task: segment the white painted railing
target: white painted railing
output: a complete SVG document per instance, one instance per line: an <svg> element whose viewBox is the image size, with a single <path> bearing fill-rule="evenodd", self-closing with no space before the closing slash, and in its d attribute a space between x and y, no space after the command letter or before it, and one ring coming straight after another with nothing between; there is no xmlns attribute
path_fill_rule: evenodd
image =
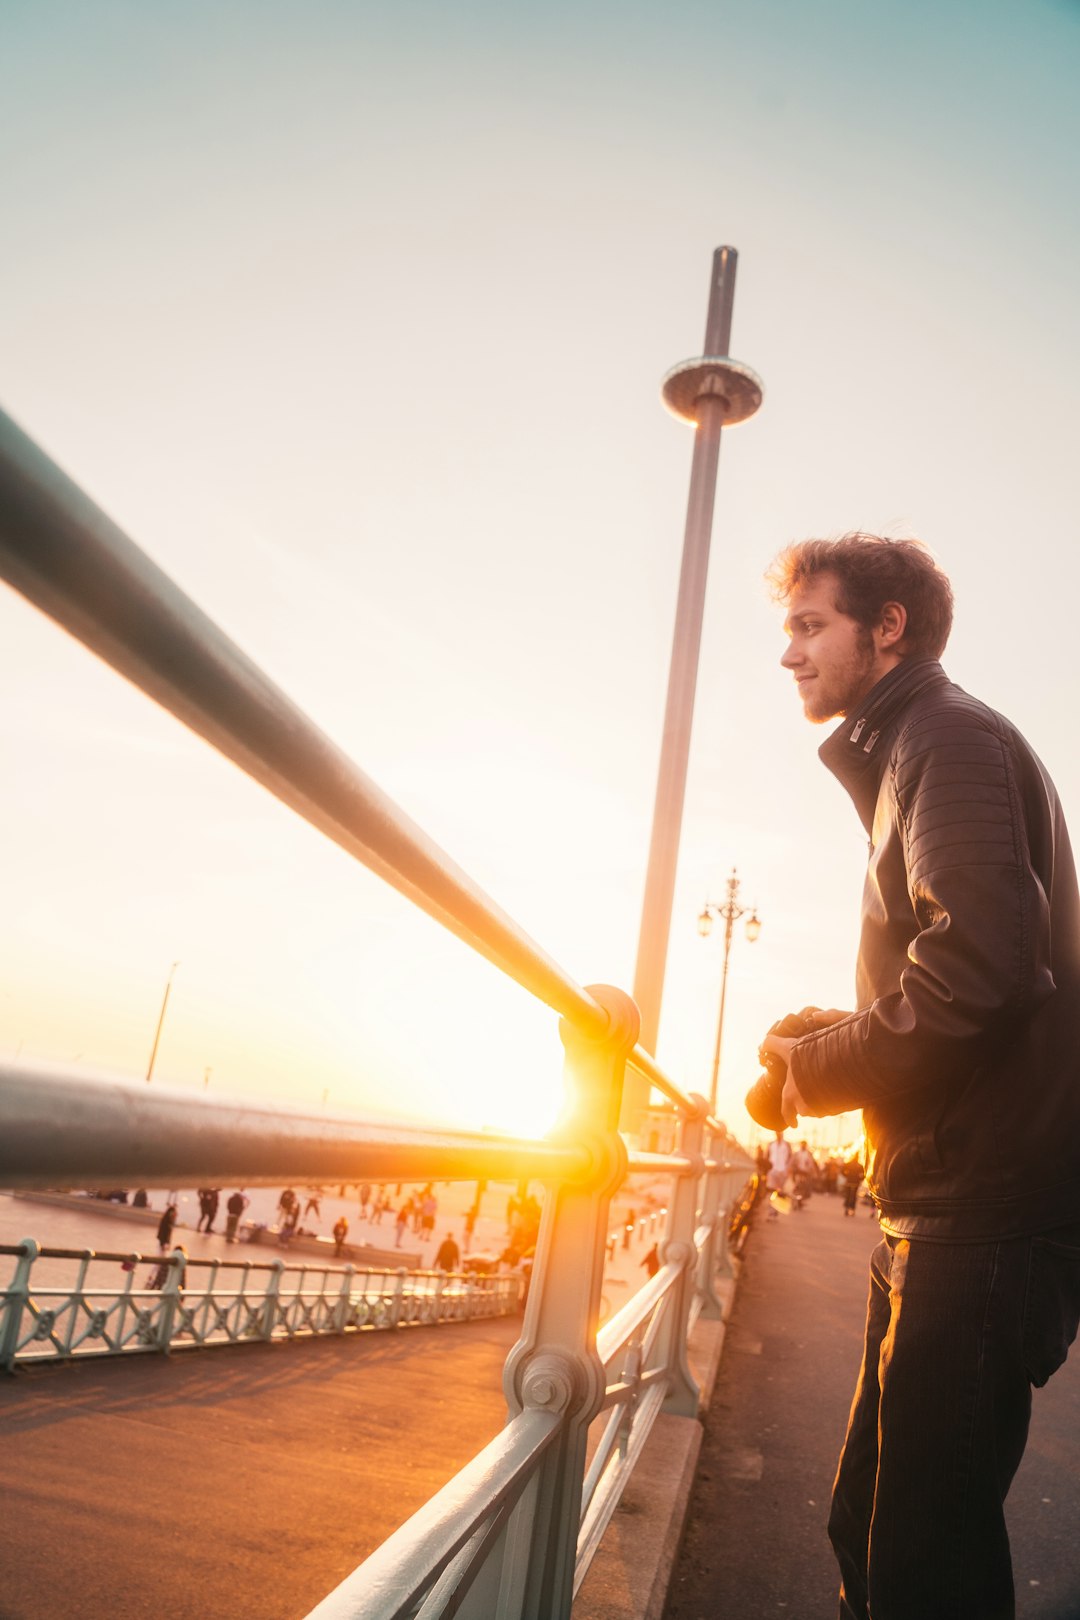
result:
<svg viewBox="0 0 1080 1620"><path fill-rule="evenodd" d="M31 1238L16 1245L0 1245L0 1268L14 1261L12 1274L0 1287L0 1368L9 1371L17 1364L170 1350L187 1346L212 1346L437 1324L511 1314L519 1308L523 1281L518 1275L489 1276L400 1269L310 1266L277 1258L250 1262L190 1259L179 1245L167 1257L41 1247ZM75 1271L69 1281L56 1281L54 1265L47 1281L33 1275L36 1262L64 1262Z"/></svg>

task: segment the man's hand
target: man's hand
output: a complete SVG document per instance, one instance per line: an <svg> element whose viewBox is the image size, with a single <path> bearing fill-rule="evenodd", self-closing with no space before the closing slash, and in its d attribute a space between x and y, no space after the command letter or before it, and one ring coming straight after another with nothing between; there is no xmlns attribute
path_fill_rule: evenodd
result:
<svg viewBox="0 0 1080 1620"><path fill-rule="evenodd" d="M787 1125L793 1128L797 1126L800 1114L809 1116L811 1112L798 1090L790 1069L790 1053L796 1042L795 1038L768 1034L763 1043L763 1049L781 1058L788 1070L781 1098L781 1112Z"/></svg>
<svg viewBox="0 0 1080 1620"><path fill-rule="evenodd" d="M807 1115L811 1113L798 1090L789 1069L781 1097L781 1112L787 1125L793 1128L797 1127L800 1114Z"/></svg>
<svg viewBox="0 0 1080 1620"><path fill-rule="evenodd" d="M811 1032L828 1027L851 1016L849 1012L833 1009L814 1009L806 1009L805 1017L809 1032Z"/></svg>

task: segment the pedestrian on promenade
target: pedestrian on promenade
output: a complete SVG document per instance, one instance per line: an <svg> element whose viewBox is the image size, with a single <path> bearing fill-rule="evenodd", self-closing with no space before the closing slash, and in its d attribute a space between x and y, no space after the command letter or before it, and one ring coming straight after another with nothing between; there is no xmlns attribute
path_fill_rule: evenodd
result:
<svg viewBox="0 0 1080 1620"><path fill-rule="evenodd" d="M359 1188L359 1212L361 1219L367 1220L369 1217L368 1207L371 1199L371 1185L366 1183Z"/></svg>
<svg viewBox="0 0 1080 1620"><path fill-rule="evenodd" d="M639 1264L645 1268L649 1279L655 1276L660 1268L660 1259L658 1251L658 1246L655 1242Z"/></svg>
<svg viewBox="0 0 1080 1620"><path fill-rule="evenodd" d="M411 1198L400 1207L395 1224L395 1247L400 1247L402 1239L413 1213L413 1203Z"/></svg>
<svg viewBox="0 0 1080 1620"><path fill-rule="evenodd" d="M450 1272L458 1270L460 1266L460 1251L457 1243L451 1234L447 1233L435 1257L435 1269Z"/></svg>
<svg viewBox="0 0 1080 1620"><path fill-rule="evenodd" d="M332 1229L332 1233L335 1245L335 1258L341 1257L349 1228L347 1219L342 1214L335 1223Z"/></svg>
<svg viewBox="0 0 1080 1620"><path fill-rule="evenodd" d="M802 1140L792 1156L791 1167L794 1184L794 1198L796 1210L801 1210L810 1197L817 1169L817 1165L806 1140Z"/></svg>
<svg viewBox="0 0 1080 1620"><path fill-rule="evenodd" d="M784 1194L789 1174L792 1158L792 1148L786 1139L782 1130L777 1130L773 1141L768 1144L767 1154L769 1167L766 1186L770 1194L769 1217L773 1219L778 1218L777 1200Z"/></svg>
<svg viewBox="0 0 1080 1620"><path fill-rule="evenodd" d="M249 1201L241 1188L231 1194L226 1204L227 1217L226 1228L226 1242L235 1243L239 1240L237 1234L240 1220Z"/></svg>
<svg viewBox="0 0 1080 1620"><path fill-rule="evenodd" d="M857 1154L853 1153L841 1167L841 1176L843 1184L843 1216L855 1217L857 1213L857 1201L859 1189L864 1179L865 1167Z"/></svg>
<svg viewBox="0 0 1080 1620"><path fill-rule="evenodd" d="M808 1008L775 1024L763 1044L787 1066L780 1107L787 1122L863 1109L870 1192L880 1214L882 1240L872 1255L864 1358L834 1489L829 1532L840 1564L842 1620L1009 1620L1015 1614L1011 1560L1002 1504L1026 1445L1032 1394L1063 1363L1080 1317L1080 1083L1080 897L1062 809L1046 770L1015 726L952 683L939 664L953 618L949 580L920 543L858 534L789 547L770 572L790 640L781 664L795 676L805 713L814 723L844 717L819 752L852 799L870 842L853 1013ZM1011 629L992 631L999 667L1017 655Z"/></svg>
<svg viewBox="0 0 1080 1620"><path fill-rule="evenodd" d="M303 1217L306 1220L309 1213L313 1211L316 1220L321 1219L321 1212L320 1195L317 1191L309 1195L304 1206Z"/></svg>

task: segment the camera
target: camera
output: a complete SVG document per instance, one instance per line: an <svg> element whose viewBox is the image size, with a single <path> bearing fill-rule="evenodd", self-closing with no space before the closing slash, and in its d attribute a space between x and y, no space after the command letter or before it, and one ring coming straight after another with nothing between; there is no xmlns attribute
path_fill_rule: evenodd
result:
<svg viewBox="0 0 1080 1620"><path fill-rule="evenodd" d="M762 1059L765 1069L746 1095L745 1106L754 1122L772 1132L785 1130L787 1124L781 1112L781 1098L787 1072L786 1066L779 1056L768 1052Z"/></svg>

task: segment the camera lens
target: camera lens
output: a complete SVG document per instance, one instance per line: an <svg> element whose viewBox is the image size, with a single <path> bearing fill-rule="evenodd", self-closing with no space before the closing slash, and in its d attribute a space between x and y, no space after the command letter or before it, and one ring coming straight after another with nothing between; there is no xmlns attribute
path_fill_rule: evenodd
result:
<svg viewBox="0 0 1080 1620"><path fill-rule="evenodd" d="M759 1077L746 1096L745 1106L752 1119L759 1125L771 1131L783 1130L787 1127L781 1111L781 1100L784 1081L782 1071L779 1076L767 1071Z"/></svg>

